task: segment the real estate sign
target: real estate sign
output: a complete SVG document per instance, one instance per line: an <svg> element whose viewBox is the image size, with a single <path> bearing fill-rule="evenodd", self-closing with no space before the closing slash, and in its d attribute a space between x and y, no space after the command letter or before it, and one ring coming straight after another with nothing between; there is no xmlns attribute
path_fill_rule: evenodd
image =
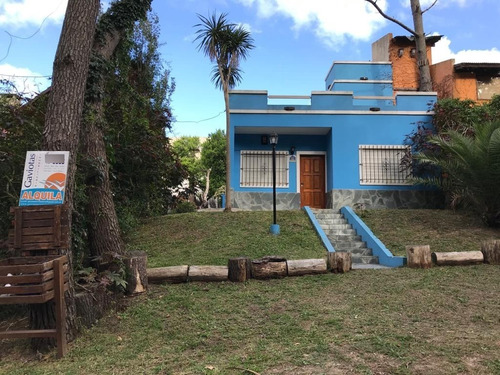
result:
<svg viewBox="0 0 500 375"><path fill-rule="evenodd" d="M69 151L27 151L19 205L21 206L62 204L64 200L69 155Z"/></svg>

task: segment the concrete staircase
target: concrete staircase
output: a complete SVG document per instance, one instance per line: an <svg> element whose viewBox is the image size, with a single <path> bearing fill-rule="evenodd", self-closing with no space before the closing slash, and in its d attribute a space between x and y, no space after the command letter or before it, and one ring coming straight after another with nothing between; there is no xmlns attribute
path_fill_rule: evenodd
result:
<svg viewBox="0 0 500 375"><path fill-rule="evenodd" d="M352 255L352 260L353 264L379 264L378 256L373 256L372 250L366 246L366 243L361 240L361 238L346 220L340 212L330 209L315 209L313 211L317 220L336 251L341 252L350 252Z"/></svg>

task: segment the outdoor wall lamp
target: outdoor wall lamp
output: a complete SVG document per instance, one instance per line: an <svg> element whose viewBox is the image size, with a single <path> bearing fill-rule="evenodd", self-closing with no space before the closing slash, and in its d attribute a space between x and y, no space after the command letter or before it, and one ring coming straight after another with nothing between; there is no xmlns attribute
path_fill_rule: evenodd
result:
<svg viewBox="0 0 500 375"><path fill-rule="evenodd" d="M291 106L285 106L284 109L286 111L294 111L295 109L295 107Z"/></svg>
<svg viewBox="0 0 500 375"><path fill-rule="evenodd" d="M402 57L404 53L404 49L403 48L399 48L398 51L398 57Z"/></svg>
<svg viewBox="0 0 500 375"><path fill-rule="evenodd" d="M271 133L273 134L269 135L269 144L271 144L274 148L277 145L278 141L278 135L275 133Z"/></svg>
<svg viewBox="0 0 500 375"><path fill-rule="evenodd" d="M278 136L274 131L269 137L269 142L272 146L272 170L273 176L272 174L273 188L273 223L270 228L270 233L277 236L280 232L279 226L276 222L276 165L276 146L278 142Z"/></svg>
<svg viewBox="0 0 500 375"><path fill-rule="evenodd" d="M411 57L415 57L416 53L416 49L414 48L413 47L410 51L410 55Z"/></svg>
<svg viewBox="0 0 500 375"><path fill-rule="evenodd" d="M292 157L295 153L295 146L291 146L289 153Z"/></svg>

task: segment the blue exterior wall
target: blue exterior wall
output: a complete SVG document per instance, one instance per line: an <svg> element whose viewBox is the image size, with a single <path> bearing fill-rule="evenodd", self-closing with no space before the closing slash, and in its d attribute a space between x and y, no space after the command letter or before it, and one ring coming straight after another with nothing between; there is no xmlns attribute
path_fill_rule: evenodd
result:
<svg viewBox="0 0 500 375"><path fill-rule="evenodd" d="M281 98L284 104L275 105L276 101L270 100L267 91L234 91L230 93L231 139L231 156L232 160L231 183L233 191L246 192L271 192L272 188L258 188L240 187L240 150L272 150L271 145L261 145L261 136L275 132L280 136L276 151L288 151L294 145L296 153L321 152L325 154L326 168L326 191L342 189L361 190L408 190L419 189L414 186L361 185L359 181L359 145L401 145L409 134L421 124L431 127L432 109L436 99L436 93L397 93L393 96L392 85L389 80L392 76L390 63L335 63L329 71L326 82L342 81L334 84L334 90L341 85L342 91L313 91L309 97L311 105L286 105L286 97ZM289 163L289 188L277 188L277 193L297 193L298 166L299 158L294 162ZM368 80L358 80L367 76Z"/></svg>

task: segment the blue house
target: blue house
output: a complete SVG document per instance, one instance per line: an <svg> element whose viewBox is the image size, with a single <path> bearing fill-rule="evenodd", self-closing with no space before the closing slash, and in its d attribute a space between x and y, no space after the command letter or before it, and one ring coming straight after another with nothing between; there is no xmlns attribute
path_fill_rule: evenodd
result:
<svg viewBox="0 0 500 375"><path fill-rule="evenodd" d="M434 206L435 193L412 185L409 181L412 172L401 168L401 158L411 151L410 146L404 144L405 138L419 125L431 126L433 105L436 101L436 92L394 92L392 82L392 66L390 62L334 62L326 76L325 91L313 91L309 96L272 96L266 91L230 91L230 139L232 203L235 208L255 210L272 209L272 148L268 141L270 134L276 133L279 138L276 148L277 182L277 209L298 209L303 206L318 208L339 208L345 205L362 204L368 208L410 208Z"/></svg>

